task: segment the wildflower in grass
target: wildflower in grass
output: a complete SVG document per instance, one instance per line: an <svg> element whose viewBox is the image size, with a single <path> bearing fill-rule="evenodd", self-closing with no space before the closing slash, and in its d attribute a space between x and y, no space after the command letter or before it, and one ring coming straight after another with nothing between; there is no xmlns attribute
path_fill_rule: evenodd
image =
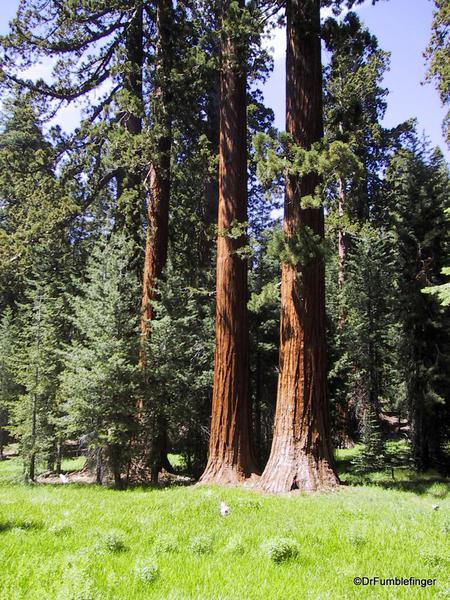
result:
<svg viewBox="0 0 450 600"><path fill-rule="evenodd" d="M229 515L231 511L230 507L225 503L225 502L221 501L220 506L220 515L224 517Z"/></svg>
<svg viewBox="0 0 450 600"><path fill-rule="evenodd" d="M442 529L441 530L444 535L450 535L450 518L448 518L443 522L442 527Z"/></svg>
<svg viewBox="0 0 450 600"><path fill-rule="evenodd" d="M359 547L365 545L367 542L366 538L361 534L357 532L350 532L347 536L349 543L355 546Z"/></svg>
<svg viewBox="0 0 450 600"><path fill-rule="evenodd" d="M156 554L171 553L177 552L179 548L179 544L177 539L171 536L167 535L164 535L157 537L153 545L153 549Z"/></svg>
<svg viewBox="0 0 450 600"><path fill-rule="evenodd" d="M96 591L92 580L87 573L86 568L77 566L72 566L67 573L65 581L57 596L57 600L102 600L102 594Z"/></svg>
<svg viewBox="0 0 450 600"><path fill-rule="evenodd" d="M237 505L240 511L250 511L248 512L259 510L263 507L263 503L258 500L254 499L240 499L242 500L238 501Z"/></svg>
<svg viewBox="0 0 450 600"><path fill-rule="evenodd" d="M262 544L262 548L272 561L278 564L295 558L299 553L299 548L296 540L289 538L284 538L280 537L269 540Z"/></svg>
<svg viewBox="0 0 450 600"><path fill-rule="evenodd" d="M211 536L205 535L200 535L195 537L190 541L189 546L189 550L193 553L199 555L211 553L213 549L213 540Z"/></svg>
<svg viewBox="0 0 450 600"><path fill-rule="evenodd" d="M159 575L159 570L157 564L152 560L145 561L141 561L135 565L135 578L144 583L150 583L156 580Z"/></svg>
<svg viewBox="0 0 450 600"><path fill-rule="evenodd" d="M231 538L225 547L225 552L230 554L241 555L245 553L245 549L241 535L236 536Z"/></svg>
<svg viewBox="0 0 450 600"><path fill-rule="evenodd" d="M123 537L118 533L114 531L110 531L105 534L99 541L97 545L97 549L101 551L114 552L120 552L125 550L126 546Z"/></svg>
<svg viewBox="0 0 450 600"><path fill-rule="evenodd" d="M55 523L49 527L49 532L54 534L57 535L62 535L70 533L72 530L71 526L67 524L63 523Z"/></svg>

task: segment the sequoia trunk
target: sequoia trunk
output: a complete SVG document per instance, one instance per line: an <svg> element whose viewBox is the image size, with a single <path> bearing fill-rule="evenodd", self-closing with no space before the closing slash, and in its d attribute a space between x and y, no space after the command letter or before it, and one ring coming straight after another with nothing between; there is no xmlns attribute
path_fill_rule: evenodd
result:
<svg viewBox="0 0 450 600"><path fill-rule="evenodd" d="M221 53L220 137L219 146L219 189L216 294L216 341L211 425L208 462L201 479L202 483L234 484L243 481L257 471L251 444L251 410L248 388L248 369L247 260L239 253L246 243L245 225L247 220L246 78L245 69L245 41L242 36L228 33L222 42ZM230 2L222 4L222 19L226 20ZM243 9L244 1L240 0L239 4Z"/></svg>
<svg viewBox="0 0 450 600"><path fill-rule="evenodd" d="M322 258L315 258L298 270L296 266L286 262L282 263L280 349L280 368L273 439L270 457L260 481L261 489L272 492L287 492L295 489L311 491L335 487L339 482L333 468L333 458L330 441L326 386L326 363L324 266ZM323 136L322 109L322 80L320 34L320 0L287 0L287 52L286 127L296 143L307 149ZM314 193L317 182L314 176L306 176L300 180L291 174L286 181L284 216L284 234L288 240L301 227L307 227L323 239L324 233L324 213L322 208L300 208L300 197Z"/></svg>

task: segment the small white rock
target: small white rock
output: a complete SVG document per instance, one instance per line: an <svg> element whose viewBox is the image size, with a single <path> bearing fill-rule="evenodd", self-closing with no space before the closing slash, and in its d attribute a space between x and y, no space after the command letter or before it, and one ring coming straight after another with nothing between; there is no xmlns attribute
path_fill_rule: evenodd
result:
<svg viewBox="0 0 450 600"><path fill-rule="evenodd" d="M222 501L220 504L220 513L222 517L229 515L231 511L229 506L227 506L225 502Z"/></svg>
<svg viewBox="0 0 450 600"><path fill-rule="evenodd" d="M59 476L60 479L63 484L69 483L69 480L64 474L60 473Z"/></svg>

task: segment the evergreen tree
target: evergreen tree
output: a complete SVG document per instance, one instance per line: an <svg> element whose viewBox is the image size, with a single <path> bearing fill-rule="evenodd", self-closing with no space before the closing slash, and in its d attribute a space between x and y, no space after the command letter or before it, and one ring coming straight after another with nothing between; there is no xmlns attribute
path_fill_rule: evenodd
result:
<svg viewBox="0 0 450 600"><path fill-rule="evenodd" d="M0 460L3 459L3 450L9 439L8 428L10 423L9 414L11 408L15 403L20 393L20 387L15 379L14 362L14 347L17 335L16 329L11 308L7 307L2 314L0 322Z"/></svg>
<svg viewBox="0 0 450 600"><path fill-rule="evenodd" d="M374 471L382 469L386 464L386 455L382 433L378 416L370 406L364 416L362 422L363 424L361 440L363 444L363 448L353 462L356 473L364 473L372 470Z"/></svg>
<svg viewBox="0 0 450 600"><path fill-rule="evenodd" d="M250 297L248 304L250 320L251 346L250 344L251 384L255 446L260 465L266 463L270 452L278 375L278 347L280 316L280 263L278 250L275 243L280 233L280 226L276 224L268 227L260 233L255 252L254 263L249 279Z"/></svg>
<svg viewBox="0 0 450 600"><path fill-rule="evenodd" d="M427 293L434 294L438 299L442 306L450 306L450 282L447 282L440 285L427 287L422 292ZM450 267L447 266L442 268L441 274L445 276L450 276ZM450 209L447 209L446 212L447 216L450 216Z"/></svg>
<svg viewBox="0 0 450 600"><path fill-rule="evenodd" d="M123 483L122 475L127 469L131 456L130 440L134 430L134 411L139 394L138 361L138 335L137 284L133 273L129 268L130 243L117 235L106 244L99 245L94 251L87 266L86 279L79 283L79 292L72 296L74 336L71 344L65 352L65 367L62 376L62 396L64 400L65 423L66 431L69 435L85 436L96 455L97 480L101 482L105 478L112 476L117 487Z"/></svg>
<svg viewBox="0 0 450 600"><path fill-rule="evenodd" d="M77 211L73 199L73 184L63 184L56 174L57 151L44 136L38 112L29 96L17 93L4 102L0 138L0 306L7 304L11 305L21 297L25 284L25 277L30 277L39 247L42 251L42 255L51 251L52 246L59 245L61 238L61 230L65 231L64 222Z"/></svg>
<svg viewBox="0 0 450 600"><path fill-rule="evenodd" d="M363 433L367 427L366 418L367 414L372 428L375 419L379 419L382 412L400 408L402 404L401 385L402 377L398 365L398 347L400 335L399 328L395 318L398 291L395 268L395 252L391 232L366 224L355 237L353 250L349 263L345 294L348 326L342 334L346 351L346 359L349 365L347 385L347 401L353 412L360 422Z"/></svg>
<svg viewBox="0 0 450 600"><path fill-rule="evenodd" d="M160 283L160 299L154 303L155 318L151 324L151 333L148 339L148 372L146 388L148 400L145 422L156 423L153 428L160 436L156 450L162 451L163 455L154 457L153 470L172 470L171 465L166 463L169 449L182 454L188 473L196 477L200 476L206 463L213 369L214 323L214 305L208 290L188 287L183 276L173 271L169 261L166 280ZM156 427L161 421L167 425L163 429Z"/></svg>
<svg viewBox="0 0 450 600"><path fill-rule="evenodd" d="M429 61L429 67L427 75L427 80L434 80L443 104L450 105L450 6L446 0L435 0L435 10L433 15L432 30L431 38L425 54ZM446 135L448 144L450 144L450 111L446 116L443 124L443 128Z"/></svg>
<svg viewBox="0 0 450 600"><path fill-rule="evenodd" d="M61 369L61 357L60 353L62 344L61 332L63 308L62 297L55 294L55 288L43 273L38 273L34 280L29 280L25 293L25 301L19 305L18 318L18 338L15 346L14 365L15 377L23 391L11 407L11 432L19 441L20 452L24 463L26 480L35 481L38 462L44 462L49 469L54 467L55 451L58 443L57 422L59 415L59 376Z"/></svg>
<svg viewBox="0 0 450 600"><path fill-rule="evenodd" d="M401 302L399 306L399 318L403 328L403 352L415 464L421 471L433 467L447 473L449 468L448 435L449 412L448 381L449 319L448 314L432 296L423 294L422 290L430 285L442 283L443 262L449 251L448 225L445 212L448 208L449 200L448 192L449 180L448 168L440 151L430 152L413 137L410 147L399 151L392 159L387 176L388 193L391 201L391 212L397 237Z"/></svg>

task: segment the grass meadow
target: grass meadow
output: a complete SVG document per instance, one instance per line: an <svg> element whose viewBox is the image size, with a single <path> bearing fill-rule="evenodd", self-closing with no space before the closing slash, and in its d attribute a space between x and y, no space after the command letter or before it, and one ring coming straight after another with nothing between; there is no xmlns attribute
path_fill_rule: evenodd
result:
<svg viewBox="0 0 450 600"><path fill-rule="evenodd" d="M351 473L351 459L357 450L339 452L342 488L333 494L269 496L243 489L198 487L136 488L120 491L92 485L24 485L21 481L21 465L16 457L0 462L0 600L130 600L145 599L172 600L257 600L384 598L450 598L450 484L430 474L420 477L405 469L375 473L363 481ZM355 586L353 579L357 576L437 579L434 587ZM219 510L221 500L232 509L228 516L222 517ZM65 470L80 468L80 459L64 463Z"/></svg>

